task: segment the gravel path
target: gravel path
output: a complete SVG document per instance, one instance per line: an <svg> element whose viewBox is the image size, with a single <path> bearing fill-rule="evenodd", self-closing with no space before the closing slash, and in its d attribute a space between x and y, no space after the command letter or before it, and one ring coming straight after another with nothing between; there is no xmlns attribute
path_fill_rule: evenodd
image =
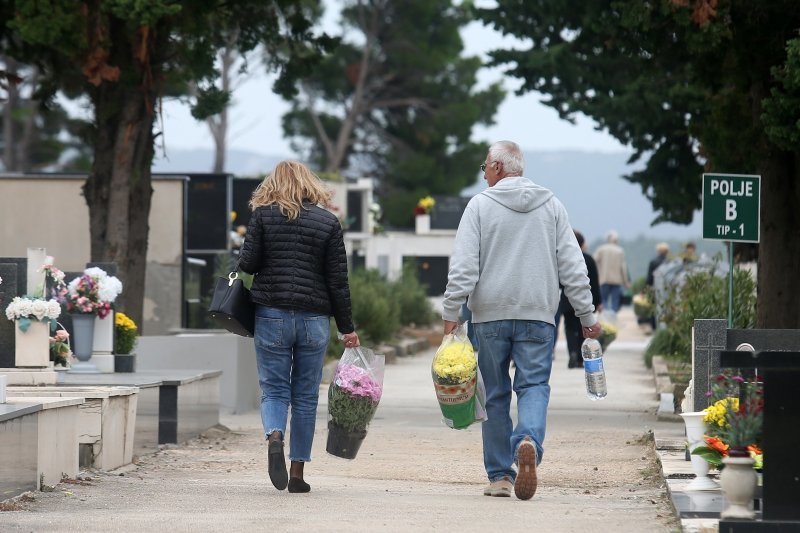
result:
<svg viewBox="0 0 800 533"><path fill-rule="evenodd" d="M429 531L457 529L461 531L575 531L654 532L679 531L652 449L649 432L665 422L656 422L652 375L642 364L643 337L624 310L620 317L620 338L610 347L606 360L610 396L603 402L591 402L585 397L582 371L566 369L566 355L560 346L554 363L548 432L537 494L531 501L481 496L485 478L481 458L480 427L455 432L442 424L430 381L429 366L433 351L402 359L387 368L384 399L356 460L347 461L325 454L325 405L320 406L313 461L306 466L306 478L313 492L303 495L275 491L266 474L266 451L257 413L223 417L224 426L180 446L167 447L115 472L85 472L78 483L63 483L50 492L39 492L15 505L19 509L0 513L1 531L373 531Z"/></svg>

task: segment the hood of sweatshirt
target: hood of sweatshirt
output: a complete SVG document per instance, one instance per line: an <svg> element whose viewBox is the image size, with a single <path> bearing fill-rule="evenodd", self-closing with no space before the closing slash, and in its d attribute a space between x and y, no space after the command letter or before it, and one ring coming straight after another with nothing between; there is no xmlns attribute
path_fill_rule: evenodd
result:
<svg viewBox="0 0 800 533"><path fill-rule="evenodd" d="M491 199L509 209L519 212L529 212L541 206L549 200L553 195L552 191L538 185L526 178L522 177L506 177L498 182L492 187L486 189L481 193Z"/></svg>

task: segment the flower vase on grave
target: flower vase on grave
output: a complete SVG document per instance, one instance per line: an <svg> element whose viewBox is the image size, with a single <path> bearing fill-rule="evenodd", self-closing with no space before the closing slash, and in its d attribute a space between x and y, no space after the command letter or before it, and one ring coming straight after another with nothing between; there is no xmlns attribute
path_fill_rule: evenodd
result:
<svg viewBox="0 0 800 533"><path fill-rule="evenodd" d="M695 412L681 413L683 419L686 427L687 442L690 453L699 446L704 445L705 425L703 420L705 413L704 411ZM708 462L700 456L696 455L690 455L693 472L696 476L685 489L691 491L714 490L719 488L718 484L708 476L710 468Z"/></svg>
<svg viewBox="0 0 800 533"><path fill-rule="evenodd" d="M23 332L20 328L19 321L15 321L15 366L19 368L47 368L49 364L49 323L36 320L29 320L27 329Z"/></svg>
<svg viewBox="0 0 800 533"><path fill-rule="evenodd" d="M102 319L98 314L95 318L93 341L92 360L93 363L101 373L111 373L115 371L114 350L114 312L113 310L106 315Z"/></svg>
<svg viewBox="0 0 800 533"><path fill-rule="evenodd" d="M92 356L94 335L95 315L93 314L71 313L73 328L73 333L71 339L71 345L74 356L78 359L77 363L73 364L69 372L74 373L99 373L98 369L90 360Z"/></svg>
<svg viewBox="0 0 800 533"><path fill-rule="evenodd" d="M431 222L429 214L420 214L415 216L415 230L416 234L430 234L430 222Z"/></svg>
<svg viewBox="0 0 800 533"><path fill-rule="evenodd" d="M753 503L758 479L757 474L753 467L754 461L746 449L731 448L729 456L722 459L724 466L720 475L720 484L728 505L720 514L720 518L728 518L752 520L755 516Z"/></svg>

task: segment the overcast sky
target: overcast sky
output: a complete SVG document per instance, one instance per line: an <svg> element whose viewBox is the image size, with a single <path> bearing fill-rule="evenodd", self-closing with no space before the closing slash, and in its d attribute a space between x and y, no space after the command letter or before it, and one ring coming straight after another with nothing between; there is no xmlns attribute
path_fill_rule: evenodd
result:
<svg viewBox="0 0 800 533"><path fill-rule="evenodd" d="M559 119L555 111L539 102L542 96L533 92L518 97L512 93L522 82L509 78L503 81L509 94L499 108L494 127L475 127L473 139L479 141L513 140L527 150L544 150L575 149L589 151L615 152L628 151L607 133L595 131L591 120L579 116L576 126ZM271 91L271 79L256 60L249 65L253 75L235 92L230 122L229 147L280 156L293 155L288 142L282 138L281 117L288 109L288 105ZM168 148L211 148L214 144L206 126L192 118L186 105L176 101L169 101L164 104L164 126L165 140ZM466 55L478 55L485 58L486 51L498 48L524 45L518 41L507 38L478 23L470 23L462 32ZM479 76L479 88L503 78L502 69L482 69ZM323 25L330 31L336 32L337 11L329 9ZM332 0L327 0L327 4L340 4Z"/></svg>

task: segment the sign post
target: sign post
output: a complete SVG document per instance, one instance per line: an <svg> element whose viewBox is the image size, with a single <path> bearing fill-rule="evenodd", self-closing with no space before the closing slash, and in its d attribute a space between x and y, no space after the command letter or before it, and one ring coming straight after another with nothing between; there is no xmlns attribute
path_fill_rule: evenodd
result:
<svg viewBox="0 0 800 533"><path fill-rule="evenodd" d="M761 177L757 175L725 174L703 174L702 212L703 216L703 239L728 241L729 268L728 327L733 328L733 242L745 242L758 243L760 239L760 193Z"/></svg>

